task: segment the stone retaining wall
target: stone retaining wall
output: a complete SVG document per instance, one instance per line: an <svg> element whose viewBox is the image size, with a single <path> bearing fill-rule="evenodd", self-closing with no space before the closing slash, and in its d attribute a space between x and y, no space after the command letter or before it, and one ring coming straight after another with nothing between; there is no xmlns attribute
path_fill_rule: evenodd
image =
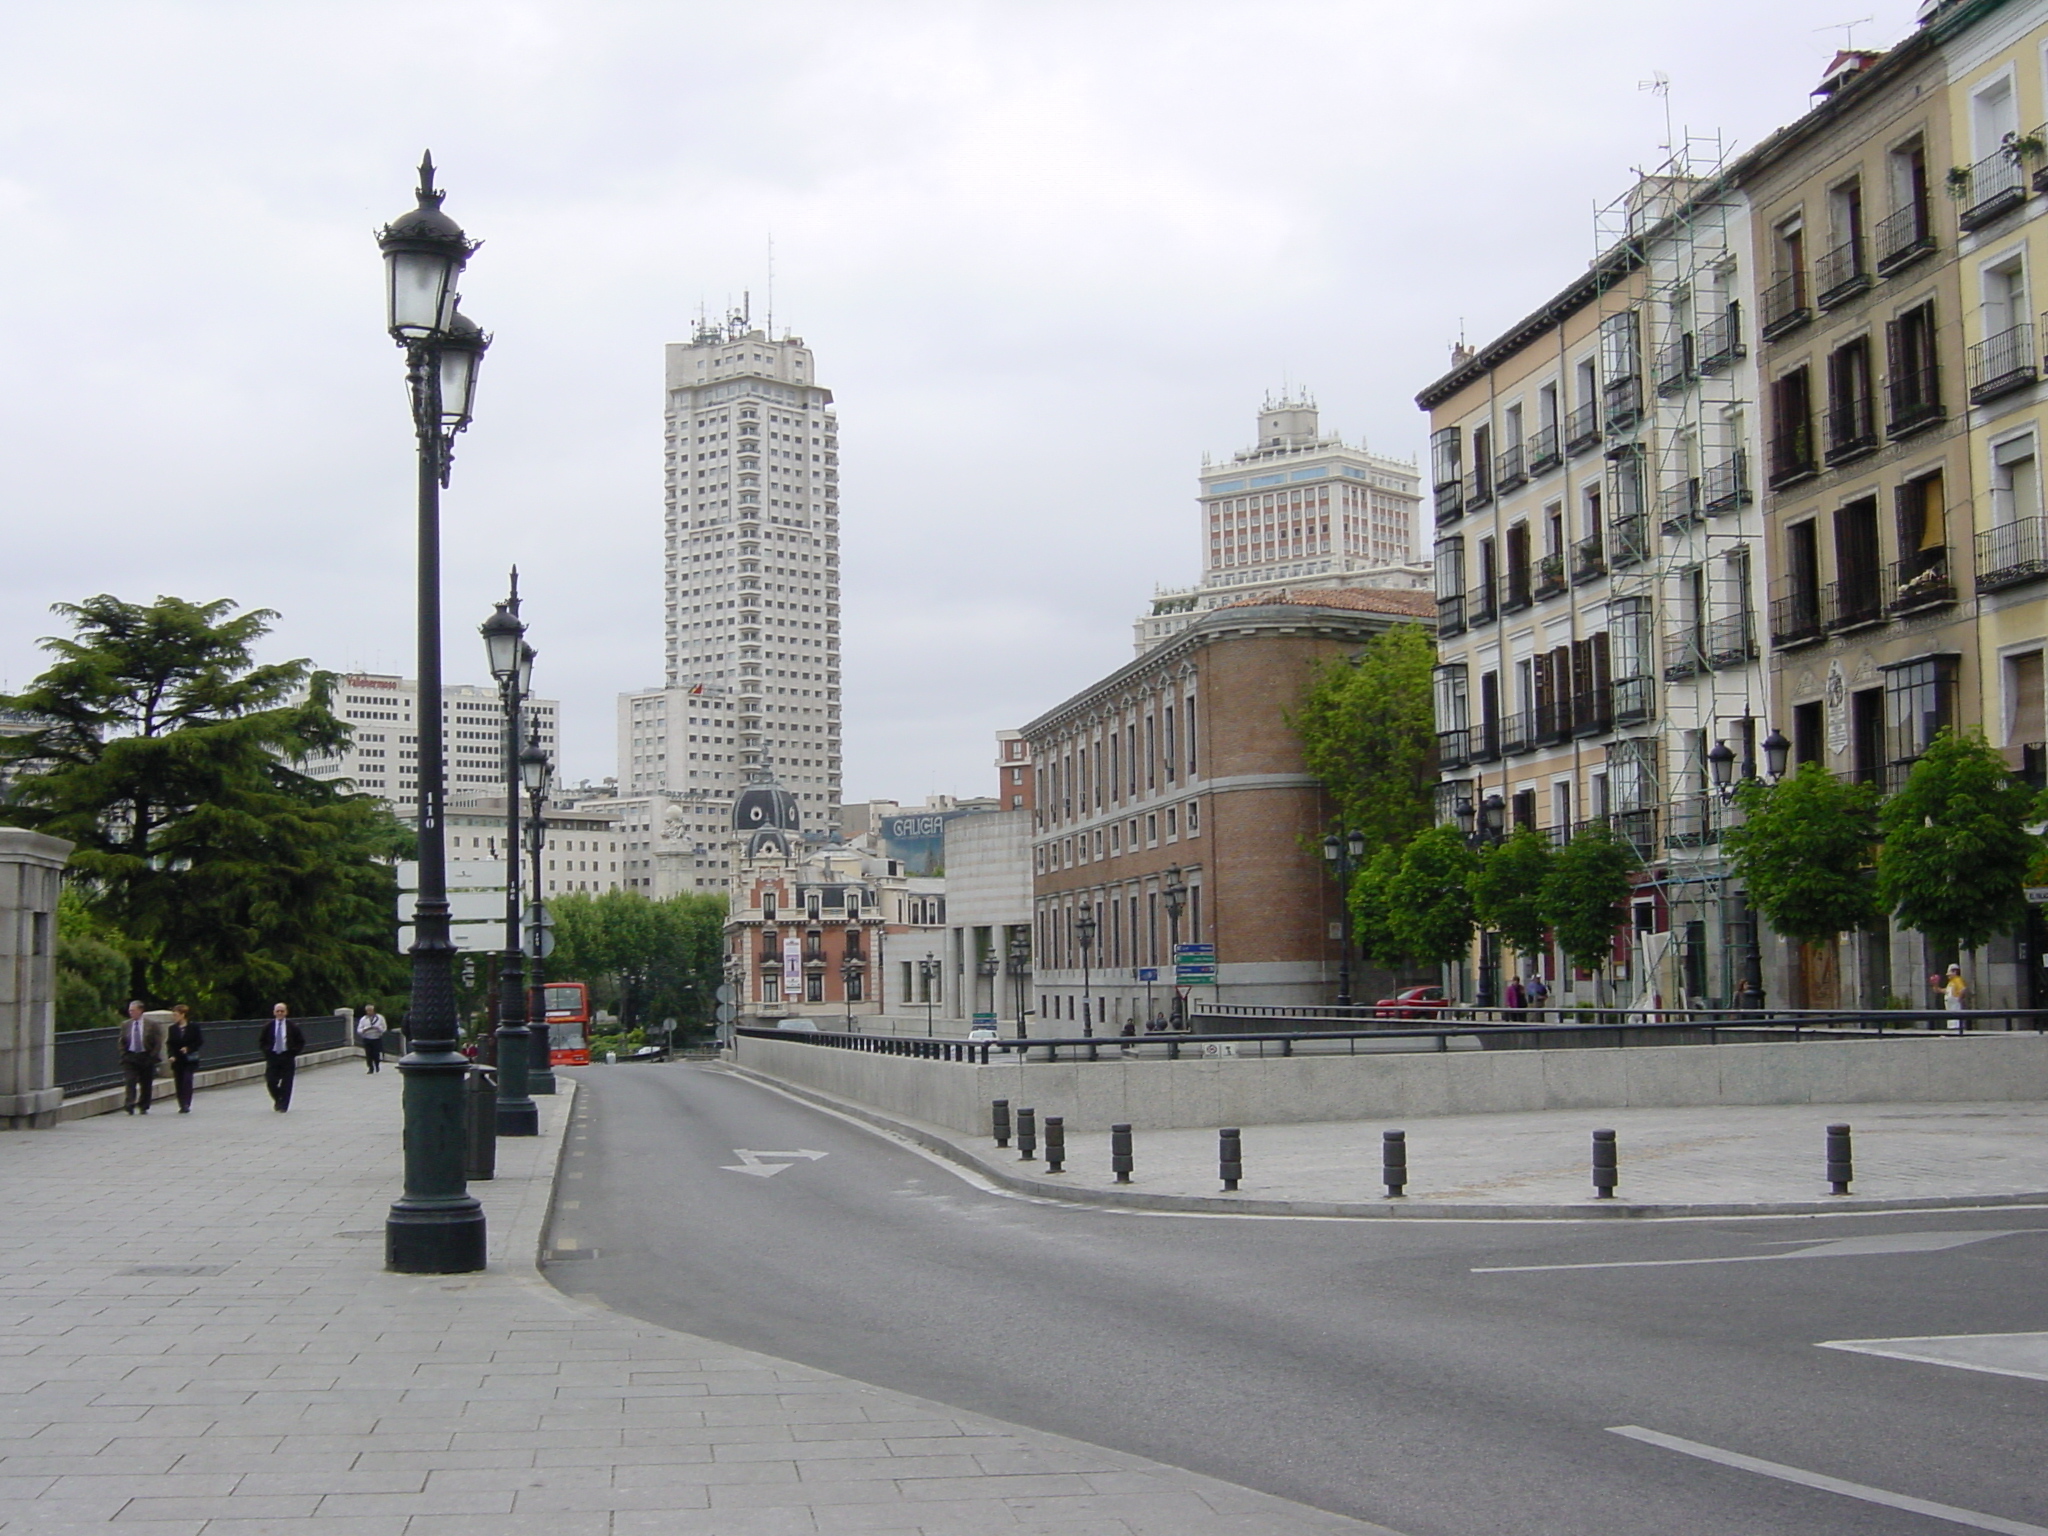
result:
<svg viewBox="0 0 2048 1536"><path fill-rule="evenodd" d="M1733 1105L2015 1101L2048 1100L2048 1034L1925 1035L1791 1043L1248 1058L1114 1058L1093 1062L993 1062L986 1067L738 1036L734 1060L756 1072L969 1135L988 1135L992 1099L1064 1117L1078 1130L1123 1122L1142 1130L1362 1119L1404 1120L1446 1115L1545 1110Z"/></svg>

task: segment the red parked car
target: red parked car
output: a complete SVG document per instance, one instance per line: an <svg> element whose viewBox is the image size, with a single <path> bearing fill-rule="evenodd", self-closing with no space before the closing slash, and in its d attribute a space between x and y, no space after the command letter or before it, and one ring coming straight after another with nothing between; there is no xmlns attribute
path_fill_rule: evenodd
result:
<svg viewBox="0 0 2048 1536"><path fill-rule="evenodd" d="M1440 986L1419 986L1404 989L1394 998L1379 1000L1375 1006L1375 1017L1385 1019L1411 1019L1426 1020L1442 1018L1447 1011L1455 1007L1455 1002L1445 996Z"/></svg>

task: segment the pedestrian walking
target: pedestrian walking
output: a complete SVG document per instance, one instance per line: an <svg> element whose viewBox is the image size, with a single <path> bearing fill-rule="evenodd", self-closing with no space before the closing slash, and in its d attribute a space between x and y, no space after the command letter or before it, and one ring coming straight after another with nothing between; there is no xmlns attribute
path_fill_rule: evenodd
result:
<svg viewBox="0 0 2048 1536"><path fill-rule="evenodd" d="M388 1031L388 1023L381 1015L375 1002L365 1004L364 1013L355 1026L356 1036L364 1051L367 1073L378 1073L381 1069L381 1059L384 1038Z"/></svg>
<svg viewBox="0 0 2048 1536"><path fill-rule="evenodd" d="M306 1048L303 1033L298 1025L289 1019L287 1005L281 1002L274 1005L272 1019L263 1029L261 1041L265 1073L265 1083L277 1112L288 1112L291 1101L297 1057Z"/></svg>
<svg viewBox="0 0 2048 1536"><path fill-rule="evenodd" d="M1519 974L1511 975L1503 994L1503 1017L1507 1020L1517 1022L1524 1021L1527 995Z"/></svg>
<svg viewBox="0 0 2048 1536"><path fill-rule="evenodd" d="M1545 1007L1549 994L1549 989L1539 969L1532 977L1527 987L1527 1000L1535 1015L1536 1022L1541 1023L1546 1020Z"/></svg>
<svg viewBox="0 0 2048 1536"><path fill-rule="evenodd" d="M180 1114L190 1112L203 1035L200 1026L189 1019L189 1005L179 1004L172 1009L173 1020L167 1032L166 1043Z"/></svg>
<svg viewBox="0 0 2048 1536"><path fill-rule="evenodd" d="M1931 976L1930 981L1941 993L1943 1010L1955 1016L1950 1027L1954 1033L1963 1033L1966 1027L1966 1020L1962 1017L1966 1004L1967 988L1960 965L1952 963L1948 968L1945 976Z"/></svg>
<svg viewBox="0 0 2048 1536"><path fill-rule="evenodd" d="M165 1026L162 1015L146 1013L141 1001L131 1001L123 1029L121 1059L124 1088L124 1112L147 1114L152 1104L154 1082L164 1046Z"/></svg>

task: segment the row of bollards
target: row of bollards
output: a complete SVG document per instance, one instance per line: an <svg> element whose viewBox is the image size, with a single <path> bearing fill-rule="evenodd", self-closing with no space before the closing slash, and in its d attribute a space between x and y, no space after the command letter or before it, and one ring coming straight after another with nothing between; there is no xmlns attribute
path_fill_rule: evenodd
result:
<svg viewBox="0 0 2048 1536"><path fill-rule="evenodd" d="M1833 1123L1826 1128L1825 1165L1831 1196L1848 1196L1854 1175L1850 1125ZM1619 1184L1618 1134L1610 1128L1592 1131L1591 1174L1595 1200L1612 1199ZM1404 1198L1408 1177L1406 1132L1388 1129L1382 1135L1382 1178L1387 1199ZM1224 1192L1237 1192L1243 1177L1242 1131L1238 1128L1225 1128L1218 1131L1218 1173ZM1110 1126L1111 1169L1117 1184L1129 1184L1134 1170L1132 1125L1121 1123ZM1066 1159L1063 1116L1047 1116L1043 1124L1047 1172L1062 1173ZM1034 1108L1019 1108L1015 1114L1014 1134L1021 1161L1035 1160L1038 1150L1037 1114ZM998 1148L1008 1148L1013 1134L1011 1105L1000 1098L991 1103L992 1132Z"/></svg>

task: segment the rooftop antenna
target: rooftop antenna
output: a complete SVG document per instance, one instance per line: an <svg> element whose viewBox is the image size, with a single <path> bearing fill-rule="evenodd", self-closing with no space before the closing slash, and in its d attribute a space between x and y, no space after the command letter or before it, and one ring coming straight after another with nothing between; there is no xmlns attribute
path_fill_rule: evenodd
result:
<svg viewBox="0 0 2048 1536"><path fill-rule="evenodd" d="M1842 30L1845 34L1842 46L1844 51L1854 51L1853 31L1857 26L1874 24L1874 17L1867 17L1842 23L1830 24L1813 30L1817 32L1831 30Z"/></svg>
<svg viewBox="0 0 2048 1536"><path fill-rule="evenodd" d="M1654 71L1651 79L1636 82L1638 91L1649 91L1661 98L1665 121L1666 137L1663 145L1669 157L1676 157L1675 135L1671 111L1671 84L1669 76L1664 71Z"/></svg>
<svg viewBox="0 0 2048 1536"><path fill-rule="evenodd" d="M771 230L767 237L766 329L770 340L774 340L773 309L774 259L774 242Z"/></svg>

